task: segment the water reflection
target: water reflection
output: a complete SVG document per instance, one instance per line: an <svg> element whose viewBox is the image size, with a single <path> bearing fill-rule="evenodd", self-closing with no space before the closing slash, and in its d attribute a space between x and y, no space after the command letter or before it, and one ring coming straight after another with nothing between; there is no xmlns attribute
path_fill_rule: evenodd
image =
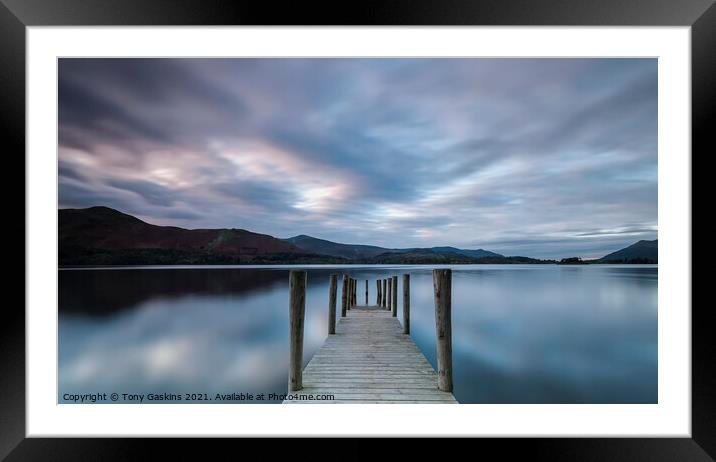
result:
<svg viewBox="0 0 716 462"><path fill-rule="evenodd" d="M189 295L212 297L238 296L259 291L270 291L274 286L285 283L288 272L283 270L260 271L248 269L215 270L199 269L145 269L132 269L59 271L59 302L62 312L75 312L91 315L103 315L134 307L151 299L174 299Z"/></svg>
<svg viewBox="0 0 716 462"><path fill-rule="evenodd" d="M59 271L60 339L59 349L60 397L64 392L196 393L285 393L288 361L287 269L206 268L202 269L147 269ZM657 268L649 266L479 266L453 266L453 340L455 396L462 403L630 403L657 402ZM370 302L374 302L375 279L405 272L411 273L411 325L413 338L431 363L435 366L435 342L431 271L420 267L313 268L309 270L304 361L308 361L325 339L329 273L343 271L360 280L359 303L364 303L364 279L369 279Z"/></svg>

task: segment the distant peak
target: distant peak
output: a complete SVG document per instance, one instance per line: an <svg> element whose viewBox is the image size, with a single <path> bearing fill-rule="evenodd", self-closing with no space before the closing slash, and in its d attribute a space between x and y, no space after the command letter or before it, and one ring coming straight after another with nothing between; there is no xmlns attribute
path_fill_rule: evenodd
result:
<svg viewBox="0 0 716 462"><path fill-rule="evenodd" d="M304 234L300 234L302 235L298 235L291 237L285 239L286 241L293 242L317 239L310 236Z"/></svg>
<svg viewBox="0 0 716 462"><path fill-rule="evenodd" d="M74 208L58 209L58 212L61 217L84 217L85 219L100 220L128 221L145 223L144 221L134 216L106 206L91 206L93 207L81 208Z"/></svg>

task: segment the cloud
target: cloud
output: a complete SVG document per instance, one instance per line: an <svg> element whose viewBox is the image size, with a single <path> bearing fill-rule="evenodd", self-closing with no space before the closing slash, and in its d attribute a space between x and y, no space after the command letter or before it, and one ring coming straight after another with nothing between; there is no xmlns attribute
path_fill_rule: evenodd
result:
<svg viewBox="0 0 716 462"><path fill-rule="evenodd" d="M69 59L59 60L60 207L107 204L155 223L190 227L238 227L282 237L303 233L337 241L399 247L445 245L488 248L503 253L547 257L607 253L642 238L655 239L657 226L657 61L653 59Z"/></svg>
<svg viewBox="0 0 716 462"><path fill-rule="evenodd" d="M149 204L167 207L172 206L175 202L174 195L171 189L159 185L148 181L140 180L132 180L110 179L106 183L112 187L126 191L132 192L143 198Z"/></svg>

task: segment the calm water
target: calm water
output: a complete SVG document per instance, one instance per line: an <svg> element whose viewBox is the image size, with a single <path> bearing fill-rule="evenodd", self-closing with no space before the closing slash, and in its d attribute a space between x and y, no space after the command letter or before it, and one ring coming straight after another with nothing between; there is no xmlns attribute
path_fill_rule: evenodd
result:
<svg viewBox="0 0 716 462"><path fill-rule="evenodd" d="M73 270L59 270L59 402L65 393L207 393L211 398L217 393L286 393L288 363L288 272L287 268L197 267L193 268L144 268ZM657 395L657 266L453 265L453 340L454 394L461 403L656 403ZM364 280L369 278L370 302L375 304L375 278L411 273L411 329L414 340L435 368L435 340L431 269L416 266L308 267L304 360L307 364L327 335L328 274L345 272L360 280L359 303L364 303Z"/></svg>

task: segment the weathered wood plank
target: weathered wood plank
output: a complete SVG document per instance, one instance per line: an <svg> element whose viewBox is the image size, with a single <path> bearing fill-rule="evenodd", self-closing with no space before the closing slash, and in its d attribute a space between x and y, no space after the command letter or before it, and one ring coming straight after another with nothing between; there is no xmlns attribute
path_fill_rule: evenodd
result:
<svg viewBox="0 0 716 462"><path fill-rule="evenodd" d="M403 334L410 334L410 274L404 274L403 277Z"/></svg>
<svg viewBox="0 0 716 462"><path fill-rule="evenodd" d="M451 269L435 269L433 272L435 311L437 353L438 379L439 389L443 391L452 392L453 388L452 371L452 352L451 329Z"/></svg>
<svg viewBox="0 0 716 462"><path fill-rule="evenodd" d="M369 390L364 388L356 387L312 387L310 389L313 394L340 394L342 393L358 395L369 395L376 393L383 395L395 395L400 397L420 395L430 395L438 399L450 399L450 393L444 393L445 396L441 396L435 393L433 389L415 387L413 388L405 388L397 390L384 387L382 390L378 387ZM345 395L340 395L344 398L345 398ZM371 399L369 396L367 399Z"/></svg>
<svg viewBox="0 0 716 462"><path fill-rule="evenodd" d="M380 306L351 306L347 316L338 321L334 334L327 337L325 342L303 371L303 387L300 394L332 395L334 400L286 400L287 404L380 403L457 403L452 393L438 390L438 375L408 334L403 334L403 327L392 311L385 310ZM389 290L381 290L381 301L397 302L397 284L392 284ZM386 285L391 281L386 279Z"/></svg>
<svg viewBox="0 0 716 462"><path fill-rule="evenodd" d="M348 279L347 275L343 274L342 296L342 300L341 317L344 318L347 316L347 310L348 300L347 296L348 286Z"/></svg>
<svg viewBox="0 0 716 462"><path fill-rule="evenodd" d="M329 335L335 334L336 318L336 310L337 288L337 274L330 274L329 303L328 331Z"/></svg>
<svg viewBox="0 0 716 462"><path fill-rule="evenodd" d="M392 279L392 302L391 306L392 310L392 317L397 317L397 303L398 297L397 298L398 289L398 280L397 276L393 276Z"/></svg>
<svg viewBox="0 0 716 462"><path fill-rule="evenodd" d="M303 344L305 309L305 294L307 273L304 271L290 271L289 276L289 309L290 329L289 376L288 391L296 391L302 389L302 378Z"/></svg>
<svg viewBox="0 0 716 462"><path fill-rule="evenodd" d="M376 382L365 382L355 383L351 381L345 381L341 383L333 382L311 382L311 389L334 388L358 390L374 390L387 389L396 390L394 381ZM433 392L435 391L435 386L431 383L426 385L424 384L417 383L415 384L405 384L402 390L424 389Z"/></svg>
<svg viewBox="0 0 716 462"><path fill-rule="evenodd" d="M381 297L382 299L381 292L381 284L380 280L376 280L376 296L377 296L376 300L376 304L379 305L381 304Z"/></svg>

